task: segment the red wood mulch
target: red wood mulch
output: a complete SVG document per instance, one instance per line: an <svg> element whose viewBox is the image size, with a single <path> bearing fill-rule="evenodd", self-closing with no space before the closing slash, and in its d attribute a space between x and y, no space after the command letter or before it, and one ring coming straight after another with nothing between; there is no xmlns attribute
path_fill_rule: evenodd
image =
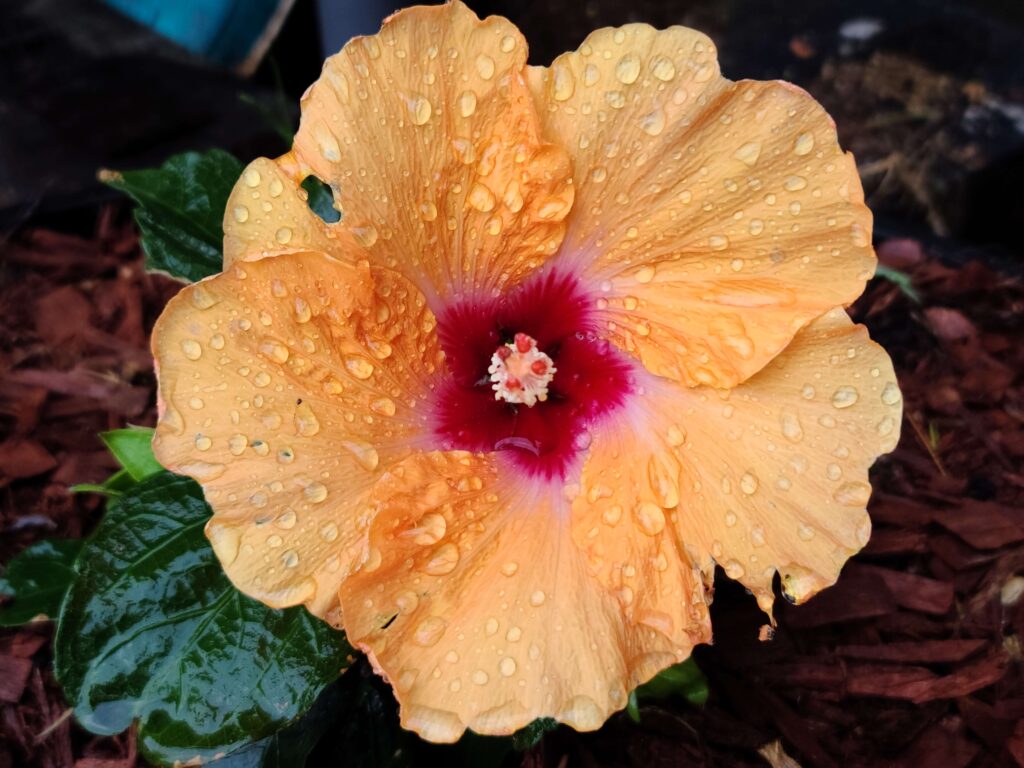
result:
<svg viewBox="0 0 1024 768"><path fill-rule="evenodd" d="M1020 639L1024 633L1024 368L1024 284L974 263L955 269L941 264L913 241L890 241L879 250L883 262L911 273L924 302L917 306L890 282L873 281L854 313L891 352L904 390L906 413L900 446L875 469L874 534L866 550L846 568L838 585L802 607L779 606L779 629L771 643L756 639L764 619L744 592L721 579L715 606L716 645L697 654L711 681L712 699L701 713L674 702L645 706L640 726L618 716L597 734L581 735L560 730L522 758L524 765L764 765L845 766L1024 766L1024 708ZM143 272L135 237L122 209L105 209L93 237L82 238L29 228L6 245L0 296L0 552L0 563L31 542L47 536L82 536L103 511L95 496L69 496L69 483L102 480L114 467L95 433L128 423L153 424L153 380L147 344L151 323L177 284ZM137 761L132 737L94 738L74 727L50 672L50 631L45 625L0 632L0 768L17 765L129 768Z"/></svg>

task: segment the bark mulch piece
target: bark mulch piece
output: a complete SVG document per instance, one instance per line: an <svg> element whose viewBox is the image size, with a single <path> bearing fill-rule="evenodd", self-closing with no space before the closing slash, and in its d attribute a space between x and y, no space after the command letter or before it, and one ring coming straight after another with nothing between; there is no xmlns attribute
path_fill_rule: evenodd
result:
<svg viewBox="0 0 1024 768"><path fill-rule="evenodd" d="M1021 684L1021 636L1024 631L1024 390L1023 282L973 262L952 267L949 255L904 239L879 247L882 263L907 271L922 300L919 305L892 283L876 279L851 311L892 354L904 395L905 417L900 445L873 469L872 541L845 569L836 585L801 607L777 602L774 640L758 640L767 619L741 587L720 577L713 607L716 643L695 652L711 683L711 699L702 711L672 700L644 705L639 725L619 715L593 735L559 730L513 762L529 766L591 765L824 766L1024 766L1024 689ZM105 429L153 422L153 374L147 346L151 324L178 284L145 272L125 209L106 209L91 238L29 228L8 244L0 300L0 562L41 537L86 535L102 512L99 498L68 494L68 484L101 480L115 468L95 435ZM0 768L8 765L128 768L138 763L134 735L97 739L75 726L52 678L48 627L0 631Z"/></svg>
<svg viewBox="0 0 1024 768"><path fill-rule="evenodd" d="M103 481L116 468L97 433L130 424L154 424L154 385L147 333L165 302L180 286L163 277L145 274L134 228L124 208L103 210L90 237L36 228L22 231L10 242L0 244L0 441L0 564L37 539L52 537L81 537L91 530L102 511L102 500L92 495L71 496L67 488L75 483ZM0 768L9 765L92 768L129 768L137 763L133 736L95 738L76 727L51 672L50 629L46 624L17 630L0 630Z"/></svg>

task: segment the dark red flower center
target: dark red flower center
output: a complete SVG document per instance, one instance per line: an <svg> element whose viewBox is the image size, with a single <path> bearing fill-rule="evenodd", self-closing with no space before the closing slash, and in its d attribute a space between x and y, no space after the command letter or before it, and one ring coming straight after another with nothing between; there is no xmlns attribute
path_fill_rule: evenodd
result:
<svg viewBox="0 0 1024 768"><path fill-rule="evenodd" d="M599 334L590 298L573 276L553 271L535 277L507 294L491 300L468 300L451 305L438 317L438 330L450 376L438 390L435 404L435 430L444 450L501 451L530 474L548 479L561 478L588 442L587 428L622 404L632 388L631 364ZM547 398L531 406L497 399L489 367L499 347L516 343L517 333L536 341L536 348L550 358L556 370L547 387Z"/></svg>

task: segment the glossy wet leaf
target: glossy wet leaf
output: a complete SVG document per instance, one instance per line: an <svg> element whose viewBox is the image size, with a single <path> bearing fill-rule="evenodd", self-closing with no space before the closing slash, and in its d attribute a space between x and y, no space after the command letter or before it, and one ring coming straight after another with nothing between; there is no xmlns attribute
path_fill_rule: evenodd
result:
<svg viewBox="0 0 1024 768"><path fill-rule="evenodd" d="M337 685L331 685L324 691L306 714L289 726L268 737L248 745L212 763L213 768L293 768L304 765L309 754L328 730L337 724L342 707L341 694Z"/></svg>
<svg viewBox="0 0 1024 768"><path fill-rule="evenodd" d="M270 736L301 716L346 664L350 649L341 635L300 608L276 611L243 596L229 583L202 531L210 512L197 483L163 471L148 478L111 501L107 515L84 547L75 566L79 574L63 605L55 645L55 670L79 721L90 731L105 734L119 733L137 719L139 742L144 753L152 762L207 760Z"/></svg>
<svg viewBox="0 0 1024 768"><path fill-rule="evenodd" d="M243 170L242 164L229 153L215 149L204 153L190 152L171 157L160 168L129 171L104 171L100 178L111 186L129 195L138 203L135 218L142 235L141 242L147 257L147 268L193 282L221 271L223 238L222 219L229 193Z"/></svg>
<svg viewBox="0 0 1024 768"><path fill-rule="evenodd" d="M0 596L11 599L0 606L0 626L16 626L28 623L39 617L50 620L57 616L63 599L75 575L73 565L83 543L78 540L50 540L36 543L15 556L8 564L0 580Z"/></svg>
<svg viewBox="0 0 1024 768"><path fill-rule="evenodd" d="M541 741L545 734L558 728L558 722L552 718L538 718L523 728L513 734L513 746L518 751L525 751L532 748Z"/></svg>
<svg viewBox="0 0 1024 768"><path fill-rule="evenodd" d="M648 682L640 686L631 693L627 707L627 712L632 719L639 722L639 701L648 700L662 700L675 696L682 698L695 706L702 707L706 702L709 694L708 681L692 656L684 661L664 669Z"/></svg>
<svg viewBox="0 0 1024 768"><path fill-rule="evenodd" d="M140 481L153 474L160 472L164 469L155 458L152 449L153 430L149 428L125 428L102 433L101 438L110 451L134 481Z"/></svg>

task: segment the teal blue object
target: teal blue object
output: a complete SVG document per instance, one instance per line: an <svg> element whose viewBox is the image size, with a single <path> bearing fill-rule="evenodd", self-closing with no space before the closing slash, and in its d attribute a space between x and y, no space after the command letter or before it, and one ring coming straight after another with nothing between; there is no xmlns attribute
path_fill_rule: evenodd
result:
<svg viewBox="0 0 1024 768"><path fill-rule="evenodd" d="M198 55L233 68L244 63L262 40L268 28L277 24L290 5L292 0L104 0L112 7Z"/></svg>

